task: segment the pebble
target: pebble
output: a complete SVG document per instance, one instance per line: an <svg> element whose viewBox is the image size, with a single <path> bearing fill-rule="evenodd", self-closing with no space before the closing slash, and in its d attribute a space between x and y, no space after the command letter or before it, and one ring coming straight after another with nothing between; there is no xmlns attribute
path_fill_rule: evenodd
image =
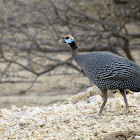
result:
<svg viewBox="0 0 140 140"><path fill-rule="evenodd" d="M140 136L136 136L135 135L134 140L140 140Z"/></svg>
<svg viewBox="0 0 140 140"><path fill-rule="evenodd" d="M25 119L20 119L18 122L19 125L24 125L26 121Z"/></svg>
<svg viewBox="0 0 140 140"><path fill-rule="evenodd" d="M136 140L140 140L140 136L135 132L140 131L140 100L136 100L140 98L140 94L133 99L133 94L126 97L129 99L127 100L137 106L129 108L129 112L121 116L120 113L125 106L121 96L114 97L109 99L103 111L103 116L96 116L99 110L102 103L102 99L100 95L91 95L97 91L92 91L92 87L86 91L74 96L63 103L55 104L49 106L31 107L25 106L21 108L17 108L17 107L13 105L10 110L6 109L1 109L0 124L0 139L6 140L7 139L33 139L31 140L40 139L50 140L57 139L94 139L96 140L101 138L104 139L108 136L111 136L108 138L113 139L112 136L115 132L120 132L125 135L128 131L128 139L132 137ZM87 103L87 99L91 99L89 104ZM133 132L131 136L131 132Z"/></svg>

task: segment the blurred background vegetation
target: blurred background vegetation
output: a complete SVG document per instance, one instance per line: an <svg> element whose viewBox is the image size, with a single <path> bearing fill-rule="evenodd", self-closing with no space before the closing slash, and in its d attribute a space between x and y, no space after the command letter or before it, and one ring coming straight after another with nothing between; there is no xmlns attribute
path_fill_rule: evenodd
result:
<svg viewBox="0 0 140 140"><path fill-rule="evenodd" d="M51 103L59 100L63 100L69 96L83 90L92 85L88 79L82 74L79 68L71 58L70 49L67 45L62 46L58 42L60 38L69 33L73 35L79 48L79 52L102 51L110 51L112 52L128 58L140 65L140 0L75 0L9 0L1 0L0 3L0 83L1 107L4 107L10 104L15 104L19 105L26 104L30 105L32 101L47 103Z"/></svg>

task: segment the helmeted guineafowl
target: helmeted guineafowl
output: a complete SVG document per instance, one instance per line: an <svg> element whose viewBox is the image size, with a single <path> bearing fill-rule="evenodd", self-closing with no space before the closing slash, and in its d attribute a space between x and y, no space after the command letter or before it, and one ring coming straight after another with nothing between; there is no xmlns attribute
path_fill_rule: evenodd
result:
<svg viewBox="0 0 140 140"><path fill-rule="evenodd" d="M74 59L88 78L102 91L104 101L98 114L99 115L101 115L104 107L107 101L107 90L119 89L124 99L126 107L125 112L124 110L123 114L127 112L128 110L128 104L126 96L126 89L128 89L135 92L139 92L140 90L140 67L136 65L133 61L127 59L115 54L107 52L93 52L85 54L78 54L77 52L77 48L78 48L75 42L73 37L70 34L66 36L62 38L61 38L59 42L68 43L71 47L71 51L73 59Z"/></svg>

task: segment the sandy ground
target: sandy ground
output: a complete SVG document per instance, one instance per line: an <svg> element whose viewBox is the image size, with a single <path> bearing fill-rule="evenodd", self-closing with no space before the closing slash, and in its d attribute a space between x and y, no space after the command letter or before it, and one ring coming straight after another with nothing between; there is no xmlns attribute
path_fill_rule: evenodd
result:
<svg viewBox="0 0 140 140"><path fill-rule="evenodd" d="M99 110L102 103L102 99L100 95L95 95L98 91L95 86L89 88L84 92L82 92L66 100L65 102L53 104L46 107L46 106L37 105L34 107L23 106L22 108L18 108L14 105L9 109L0 109L0 139L18 139L23 140L27 139L38 140L133 140L139 140L140 138L140 92L132 94L127 95L129 105L135 105L129 108L128 112L124 114L120 114L124 111L125 107L123 97L119 94L115 94L110 98L109 98L107 103L103 111L102 117L97 115Z"/></svg>

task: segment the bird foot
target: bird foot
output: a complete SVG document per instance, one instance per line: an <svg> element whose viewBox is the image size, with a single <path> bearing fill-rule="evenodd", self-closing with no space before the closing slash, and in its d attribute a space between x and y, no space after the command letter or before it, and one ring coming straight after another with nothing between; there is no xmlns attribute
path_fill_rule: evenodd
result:
<svg viewBox="0 0 140 140"><path fill-rule="evenodd" d="M124 112L120 113L122 115L126 114L128 111L128 110L127 108Z"/></svg>
<svg viewBox="0 0 140 140"><path fill-rule="evenodd" d="M137 107L135 106L127 106L130 107Z"/></svg>
<svg viewBox="0 0 140 140"><path fill-rule="evenodd" d="M97 119L101 117L99 114L91 114L87 117L92 118L93 118Z"/></svg>

